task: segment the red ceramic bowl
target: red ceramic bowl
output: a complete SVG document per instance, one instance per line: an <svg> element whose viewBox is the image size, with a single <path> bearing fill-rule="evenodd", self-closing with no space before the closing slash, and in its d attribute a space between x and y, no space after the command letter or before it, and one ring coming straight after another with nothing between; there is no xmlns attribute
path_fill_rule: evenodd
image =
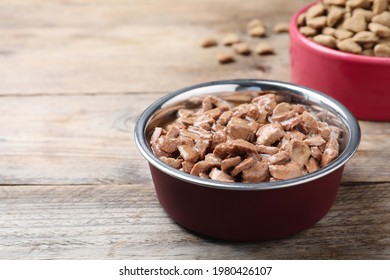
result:
<svg viewBox="0 0 390 280"><path fill-rule="evenodd" d="M390 121L390 58L371 57L367 56L351 54L324 47L311 41L300 33L297 26L297 19L299 15L307 10L311 5L299 11L293 18L290 25L290 47L291 69L291 82L312 88L325 93L335 98L343 104L359 119L377 121Z"/></svg>
<svg viewBox="0 0 390 280"><path fill-rule="evenodd" d="M146 109L137 122L135 129L135 141L143 156L148 160L156 192L161 205L174 221L195 232L215 238L240 241L248 241L272 239L285 237L308 228L321 219L330 209L335 199L345 163L351 158L358 146L360 139L360 130L357 121L345 107L335 100L325 95L310 89L287 83L272 81L250 80L233 80L207 83L194 86L177 91L165 96ZM244 91L247 90L268 90L287 91L291 96L294 102L313 106L317 110L323 112L323 120L342 128L341 152L338 158L329 165L315 172L297 178L281 181L252 184L240 183L227 183L196 177L170 167L155 156L150 148L149 141L150 135L153 129L171 115L176 113L179 104L190 96L226 92Z"/></svg>

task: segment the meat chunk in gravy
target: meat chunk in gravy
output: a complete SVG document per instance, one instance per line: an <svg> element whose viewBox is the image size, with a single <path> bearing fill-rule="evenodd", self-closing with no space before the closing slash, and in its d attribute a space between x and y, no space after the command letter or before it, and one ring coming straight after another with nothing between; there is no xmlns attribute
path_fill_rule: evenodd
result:
<svg viewBox="0 0 390 280"><path fill-rule="evenodd" d="M150 137L150 144L153 151L163 162L174 168L198 177L232 183L236 182L255 183L269 181L286 180L314 172L328 165L338 157L340 150L339 139L343 137L341 129L325 122L308 108L301 104L295 104L285 95L272 91L248 91L241 93L191 97L183 103L184 107L178 110L176 119L162 126L155 128Z"/></svg>

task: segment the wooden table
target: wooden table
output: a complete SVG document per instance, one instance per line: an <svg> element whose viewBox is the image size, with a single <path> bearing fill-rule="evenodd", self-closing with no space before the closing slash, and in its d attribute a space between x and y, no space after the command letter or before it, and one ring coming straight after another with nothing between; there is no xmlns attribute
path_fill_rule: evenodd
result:
<svg viewBox="0 0 390 280"><path fill-rule="evenodd" d="M157 200L146 163L134 145L133 130L138 116L149 104L170 91L193 84L213 80L237 78L261 78L289 81L288 35L270 32L267 39L250 39L251 43L266 41L274 46L276 55L263 57L253 55L246 57L236 56L236 63L221 66L215 61L216 52L224 48L202 49L198 44L204 37L211 36L219 39L227 32L239 32L246 41L245 27L250 19L260 17L271 27L277 22L290 20L293 12L312 1L254 0L190 0L68 1L67 0L0 1L0 259L390 259L390 169L388 163L390 155L390 123L360 122L363 134L360 148L352 160L347 164L336 203L326 217L312 228L284 240L253 243L235 243L210 240L190 233L173 222L162 209Z"/></svg>

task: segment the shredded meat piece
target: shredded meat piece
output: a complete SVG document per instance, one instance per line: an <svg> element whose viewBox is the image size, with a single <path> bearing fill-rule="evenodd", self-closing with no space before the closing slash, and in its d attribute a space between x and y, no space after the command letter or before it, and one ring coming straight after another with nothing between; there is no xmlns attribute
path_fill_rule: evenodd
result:
<svg viewBox="0 0 390 280"><path fill-rule="evenodd" d="M314 135L316 136L312 136L305 139L304 142L306 144L309 146L320 146L325 143L327 142L319 135Z"/></svg>
<svg viewBox="0 0 390 280"><path fill-rule="evenodd" d="M252 128L248 124L248 122L240 118L234 117L233 116L226 127L226 131L229 136L233 139L243 139L251 142L254 137L254 132Z"/></svg>
<svg viewBox="0 0 390 280"><path fill-rule="evenodd" d="M223 171L227 173L241 162L241 157L239 156L234 157L225 159L221 162L221 167L222 171Z"/></svg>
<svg viewBox="0 0 390 280"><path fill-rule="evenodd" d="M248 117L254 120L257 120L260 115L258 107L254 104L250 104L249 106L248 104L247 113L247 117Z"/></svg>
<svg viewBox="0 0 390 280"><path fill-rule="evenodd" d="M260 127L256 133L257 137L258 137L256 143L256 144L269 146L273 144L284 136L284 132L280 124L274 123L270 123L272 124L267 124Z"/></svg>
<svg viewBox="0 0 390 280"><path fill-rule="evenodd" d="M181 159L176 159L168 157L163 156L161 157L160 158L160 159L169 165L174 168L179 169L183 166L182 165L183 160Z"/></svg>
<svg viewBox="0 0 390 280"><path fill-rule="evenodd" d="M311 156L319 161L321 161L322 157L322 153L318 147L316 146L314 146L310 148L311 152Z"/></svg>
<svg viewBox="0 0 390 280"><path fill-rule="evenodd" d="M163 151L167 153L172 153L178 150L178 146L180 144L180 140L176 138L168 138L164 136L158 138L156 142L157 147Z"/></svg>
<svg viewBox="0 0 390 280"><path fill-rule="evenodd" d="M186 138L189 138L196 141L197 140L201 137L198 134L191 132L187 130L181 130L179 135Z"/></svg>
<svg viewBox="0 0 390 280"><path fill-rule="evenodd" d="M256 145L256 146L258 153L262 154L266 154L273 155L279 152L279 148L277 147L261 145Z"/></svg>
<svg viewBox="0 0 390 280"><path fill-rule="evenodd" d="M282 120L281 124L283 128L283 129L287 130L291 130L296 126L302 122L302 115L298 115L294 117L283 121Z"/></svg>
<svg viewBox="0 0 390 280"><path fill-rule="evenodd" d="M194 114L194 110L188 109L179 109L177 113L177 115L179 118L182 117L189 117L193 115Z"/></svg>
<svg viewBox="0 0 390 280"><path fill-rule="evenodd" d="M269 170L272 176L277 179L284 180L293 178L298 177L302 175L302 168L298 163L294 162L290 162L284 165L269 165Z"/></svg>
<svg viewBox="0 0 390 280"><path fill-rule="evenodd" d="M193 175L199 176L200 173L204 173L208 174L211 169L211 168L216 167L216 164L214 164L209 161L200 161L196 163L191 170L190 174Z"/></svg>
<svg viewBox="0 0 390 280"><path fill-rule="evenodd" d="M276 105L273 111L273 119L277 116L284 113L288 112L292 110L292 105L288 103L284 102L283 102Z"/></svg>
<svg viewBox="0 0 390 280"><path fill-rule="evenodd" d="M192 132L196 134L200 137L204 139L210 140L212 136L212 133L200 127L193 126L189 126L188 129L189 132Z"/></svg>
<svg viewBox="0 0 390 280"><path fill-rule="evenodd" d="M180 133L180 128L176 125L172 125L169 129L166 135L166 137L170 138L174 138L178 136Z"/></svg>
<svg viewBox="0 0 390 280"><path fill-rule="evenodd" d="M183 161L182 164L182 170L187 173L191 173L191 171L194 165L194 163Z"/></svg>
<svg viewBox="0 0 390 280"><path fill-rule="evenodd" d="M185 161L193 163L197 162L199 156L195 150L192 147L188 146L178 146L178 151L179 149L180 154Z"/></svg>
<svg viewBox="0 0 390 280"><path fill-rule="evenodd" d="M292 143L292 148L290 157L292 162L296 162L299 166L303 166L310 156L311 154L310 149L304 142L296 140L293 140Z"/></svg>
<svg viewBox="0 0 390 280"><path fill-rule="evenodd" d="M266 94L253 98L252 103L254 103L261 107L262 107L266 110L268 114L271 114L274 109L276 106L277 105L276 100L275 94L271 93L267 94Z"/></svg>
<svg viewBox="0 0 390 280"><path fill-rule="evenodd" d="M158 140L159 138L163 133L163 128L159 127L156 127L151 137L150 141L152 144Z"/></svg>
<svg viewBox="0 0 390 280"><path fill-rule="evenodd" d="M268 157L268 159L267 159L270 164L278 164L278 163L290 160L290 154L284 151L281 151L273 155Z"/></svg>
<svg viewBox="0 0 390 280"><path fill-rule="evenodd" d="M205 156L205 161L209 161L210 163L214 164L218 167L220 167L222 160L222 159L218 157L211 153L210 153Z"/></svg>
<svg viewBox="0 0 390 280"><path fill-rule="evenodd" d="M310 157L308 161L305 164L305 166L308 172L311 173L317 171L320 167L318 162L315 158L311 157Z"/></svg>
<svg viewBox="0 0 390 280"><path fill-rule="evenodd" d="M324 122L320 122L319 125L319 133L321 137L327 141L329 141L329 140L331 136L331 130L329 126L325 123Z"/></svg>
<svg viewBox="0 0 390 280"><path fill-rule="evenodd" d="M201 139L197 141L194 147L194 149L198 154L200 159L204 159L205 156L207 152L207 150L210 144L210 141L206 139Z"/></svg>
<svg viewBox="0 0 390 280"><path fill-rule="evenodd" d="M236 176L244 170L249 168L255 164L256 162L256 160L252 157L248 157L250 158L247 158L240 163L231 171L231 175L235 177Z"/></svg>
<svg viewBox="0 0 390 280"><path fill-rule="evenodd" d="M227 124L232 116L233 114L233 112L231 111L227 111L223 112L219 118L218 117L217 124L223 125L223 126Z"/></svg>
<svg viewBox="0 0 390 280"><path fill-rule="evenodd" d="M197 117L196 117L193 124L195 127L199 127L206 130L210 130L211 126L212 125L213 125L215 121L212 117L206 115L202 115Z"/></svg>
<svg viewBox="0 0 390 280"><path fill-rule="evenodd" d="M331 138L327 144L322 156L321 163L321 167L325 167L326 166L332 161L339 156L339 144L337 140L333 138Z"/></svg>
<svg viewBox="0 0 390 280"><path fill-rule="evenodd" d="M242 173L242 178L244 182L253 183L262 182L266 180L270 177L270 175L267 162L259 161L255 163L255 164L248 168L243 170Z"/></svg>
<svg viewBox="0 0 390 280"><path fill-rule="evenodd" d="M224 159L225 158L231 155L240 155L248 153L257 153L256 147L252 144L249 142L242 139L237 139L235 140L229 140L225 143L220 144L216 146L213 153L217 156Z"/></svg>
<svg viewBox="0 0 390 280"><path fill-rule="evenodd" d="M305 112L302 113L302 121L307 132L311 134L317 133L319 128L318 126L318 122L313 115L305 111Z"/></svg>
<svg viewBox="0 0 390 280"><path fill-rule="evenodd" d="M277 115L273 115L272 118L273 121L278 122L282 122L290 119L296 116L295 112L291 111L286 111L288 112L284 112Z"/></svg>

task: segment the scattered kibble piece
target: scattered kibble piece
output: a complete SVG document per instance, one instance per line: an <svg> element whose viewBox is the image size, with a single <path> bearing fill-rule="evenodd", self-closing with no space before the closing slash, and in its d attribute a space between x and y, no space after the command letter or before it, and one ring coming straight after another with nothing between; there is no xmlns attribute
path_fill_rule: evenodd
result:
<svg viewBox="0 0 390 280"><path fill-rule="evenodd" d="M203 48L207 48L215 46L218 44L217 40L213 38L208 38L204 39L201 43L201 45Z"/></svg>
<svg viewBox="0 0 390 280"><path fill-rule="evenodd" d="M245 42L241 42L233 45L233 49L237 52L236 53L243 55L248 55L252 52L251 51L249 44Z"/></svg>
<svg viewBox="0 0 390 280"><path fill-rule="evenodd" d="M263 43L260 43L256 46L255 51L258 55L261 55L274 54L274 48L273 50L272 46L265 42L261 42Z"/></svg>
<svg viewBox="0 0 390 280"><path fill-rule="evenodd" d="M231 46L232 45L240 42L240 40L239 36L235 33L230 33L226 35L222 40L222 44L227 46Z"/></svg>
<svg viewBox="0 0 390 280"><path fill-rule="evenodd" d="M311 7L305 12L298 16L297 23L300 33L317 43L330 48L334 48L345 52L364 55L369 55L385 57L389 57L389 52L390 44L386 44L390 39L390 0L322 0Z"/></svg>
<svg viewBox="0 0 390 280"><path fill-rule="evenodd" d="M250 20L247 26L247 28L248 30L256 26L265 26L263 21L259 19L253 19L251 20Z"/></svg>
<svg viewBox="0 0 390 280"><path fill-rule="evenodd" d="M218 52L217 55L217 59L219 63L224 64L230 63L234 62L234 57L231 53L227 52Z"/></svg>
<svg viewBox="0 0 390 280"><path fill-rule="evenodd" d="M280 22L281 23L277 23L274 27L274 29L273 27L274 32L279 33L288 33L289 31L289 25L288 23Z"/></svg>

